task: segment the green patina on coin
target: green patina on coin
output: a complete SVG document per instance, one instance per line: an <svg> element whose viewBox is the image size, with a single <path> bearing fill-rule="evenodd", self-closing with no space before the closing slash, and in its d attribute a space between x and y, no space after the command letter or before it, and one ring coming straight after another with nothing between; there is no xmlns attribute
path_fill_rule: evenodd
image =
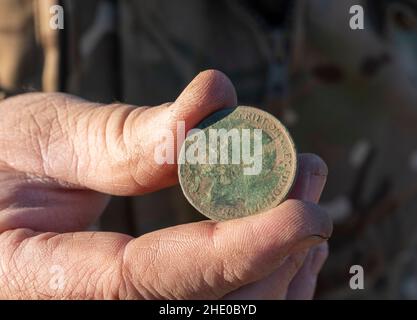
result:
<svg viewBox="0 0 417 320"><path fill-rule="evenodd" d="M220 221L232 219L259 213L276 206L286 198L295 180L297 165L297 157L294 144L286 128L273 116L259 109L251 107L240 106L235 108L226 109L216 112L199 124L197 128L203 130L188 135L181 149L179 160L179 179L183 192L190 203L200 212L211 219ZM236 140L241 144L237 149L233 142L233 134L224 139L219 138L210 140L210 135L214 132L219 133L234 132ZM221 152L227 150L227 159L221 160ZM200 144L200 149L196 148L197 142L205 139L205 144ZM257 129L259 139L255 141L255 129ZM243 156L244 150L249 153L249 158ZM237 158L239 162L233 159L233 149ZM214 156L209 160L210 151ZM252 159L252 163L243 160ZM237 132L240 140L236 138Z"/></svg>

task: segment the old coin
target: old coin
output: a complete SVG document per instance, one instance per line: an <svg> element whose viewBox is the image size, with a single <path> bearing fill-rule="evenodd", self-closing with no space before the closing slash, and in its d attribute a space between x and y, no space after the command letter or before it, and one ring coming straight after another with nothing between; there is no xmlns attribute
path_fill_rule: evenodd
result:
<svg viewBox="0 0 417 320"><path fill-rule="evenodd" d="M213 114L200 123L196 129L189 133L182 146L178 160L179 166L178 173L181 186L184 194L188 200L198 211L211 219L220 221L247 216L265 211L278 205L286 198L296 178L297 162L297 156L294 144L286 128L274 117L269 113L253 107L241 106L234 108L224 109Z"/></svg>

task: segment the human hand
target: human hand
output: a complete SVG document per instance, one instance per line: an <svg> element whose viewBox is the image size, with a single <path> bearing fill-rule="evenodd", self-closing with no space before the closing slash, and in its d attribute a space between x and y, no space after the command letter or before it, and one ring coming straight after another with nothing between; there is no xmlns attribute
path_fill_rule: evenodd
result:
<svg viewBox="0 0 417 320"><path fill-rule="evenodd" d="M123 104L103 105L91 103L65 94L31 93L10 98L0 103L0 273L0 298L98 299L185 298L312 298L316 276L327 255L325 241L331 234L332 226L328 216L316 205L324 185L327 172L326 165L315 155L300 155L300 172L290 200L262 214L226 222L203 221L164 229L136 238L121 234L104 232L81 232L99 217L109 200L108 194L130 196L154 191L177 183L177 165L156 165L153 155L159 130L168 128L175 132L177 121L185 121L187 131L217 109L237 104L234 88L224 75L215 71L206 71L195 78L174 103L151 108L137 108ZM61 281L56 285L53 271L57 265Z"/></svg>

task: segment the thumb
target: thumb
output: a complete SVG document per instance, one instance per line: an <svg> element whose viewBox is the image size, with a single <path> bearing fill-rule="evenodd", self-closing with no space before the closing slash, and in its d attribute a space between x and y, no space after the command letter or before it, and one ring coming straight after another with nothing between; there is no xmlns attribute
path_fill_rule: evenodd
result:
<svg viewBox="0 0 417 320"><path fill-rule="evenodd" d="M178 298L209 299L220 298L240 287L258 280L270 274L280 266L287 257L322 242L330 236L332 227L329 217L317 205L297 200L288 200L279 206L265 213L234 220L222 222L207 221L174 227L147 234L129 243L124 253L124 276L129 286L137 289L142 297L151 298Z"/></svg>
<svg viewBox="0 0 417 320"><path fill-rule="evenodd" d="M123 104L104 105L92 103L72 96L58 93L51 94L35 93L22 95L4 100L0 105L0 149L7 151L0 154L0 163L4 168L66 182L65 186L72 185L79 188L87 188L106 193L121 195L130 195L153 191L176 183L176 166L172 163L159 164L155 162L154 151L168 129L175 139L178 121L184 121L185 130L192 128L205 117L220 108L236 105L236 96L234 88L229 79L219 71L207 71L198 75L183 92L174 103L151 108L144 107L140 108Z"/></svg>

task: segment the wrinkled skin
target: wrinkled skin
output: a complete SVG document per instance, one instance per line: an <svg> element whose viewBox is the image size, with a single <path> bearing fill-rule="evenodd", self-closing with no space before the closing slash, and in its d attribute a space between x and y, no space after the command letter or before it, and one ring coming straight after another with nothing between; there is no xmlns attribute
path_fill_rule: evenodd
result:
<svg viewBox="0 0 417 320"><path fill-rule="evenodd" d="M317 204L326 179L327 169L321 158L310 154L300 155L300 172L290 199L268 212L254 216L226 222L205 221L172 227L134 238L127 235L107 232L81 232L99 217L109 200L109 195L138 195L177 184L176 165L157 165L153 159L153 149L158 141L158 129L168 127L175 131L177 120L185 120L187 131L216 109L238 104L233 85L221 72L207 71L197 76L173 103L150 108L138 108L122 104L98 105L64 94L31 93L7 99L0 103L0 298L104 299L181 298L238 298L269 299L282 298L305 299L313 297L317 275L327 256L326 240L330 237L332 225L328 217ZM63 284L57 287L53 285L54 268L60 267Z"/></svg>

